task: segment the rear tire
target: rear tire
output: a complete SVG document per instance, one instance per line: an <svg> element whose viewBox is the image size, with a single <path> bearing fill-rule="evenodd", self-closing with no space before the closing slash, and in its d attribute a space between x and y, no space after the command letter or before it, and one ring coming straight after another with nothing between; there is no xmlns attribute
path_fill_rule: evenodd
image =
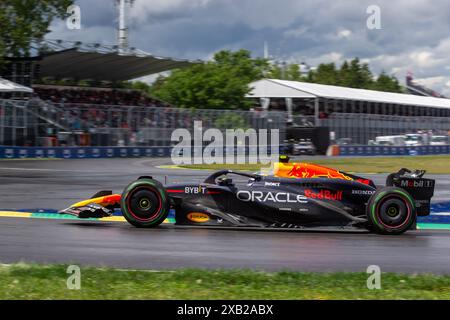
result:
<svg viewBox="0 0 450 320"><path fill-rule="evenodd" d="M403 189L395 187L386 187L377 191L370 199L367 206L367 217L370 224L368 229L381 234L389 234L394 235L401 234L410 229L416 221L416 213L414 203L410 195Z"/></svg>
<svg viewBox="0 0 450 320"><path fill-rule="evenodd" d="M120 205L121 205L122 214L129 223L136 227L143 228L150 228L155 227L164 222L168 215L170 210L170 202L166 190L160 182L149 178L144 178L133 182L126 187L122 193Z"/></svg>

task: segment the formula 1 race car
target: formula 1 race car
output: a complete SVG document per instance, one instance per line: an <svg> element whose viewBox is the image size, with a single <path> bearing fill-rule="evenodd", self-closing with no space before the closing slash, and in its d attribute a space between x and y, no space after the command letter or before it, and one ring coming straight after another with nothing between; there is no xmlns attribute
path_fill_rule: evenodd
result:
<svg viewBox="0 0 450 320"><path fill-rule="evenodd" d="M121 195L113 195L111 191L101 191L92 198L73 205L59 213L75 215L80 218L105 217L112 215L114 209L121 208L122 214L129 223L137 227L151 228L160 225L168 216L170 209L174 209L176 225L286 229L352 229L367 230L383 234L400 234L415 228L417 216L429 215L431 198L434 192L435 180L423 178L425 171L403 169L388 176L385 187L376 187L372 180L360 177L317 165L302 163L289 163L287 157L281 162L274 164L273 171L270 175L255 174L225 170L215 172L199 184L181 184L164 186L149 176L144 176L128 185ZM238 178L247 180L240 183L232 180L233 175Z"/></svg>

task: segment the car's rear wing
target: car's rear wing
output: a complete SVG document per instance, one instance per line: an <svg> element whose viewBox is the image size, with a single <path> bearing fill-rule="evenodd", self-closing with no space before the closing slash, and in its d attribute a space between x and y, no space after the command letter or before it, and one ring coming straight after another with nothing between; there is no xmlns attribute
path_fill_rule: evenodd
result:
<svg viewBox="0 0 450 320"><path fill-rule="evenodd" d="M416 170L412 171L408 169L403 168L396 173L391 174L387 177L386 186L395 186L403 189L409 193L413 199L415 204L416 210L418 216L425 216L430 214L430 201L434 194L435 180L431 179L423 178L426 171L422 170Z"/></svg>

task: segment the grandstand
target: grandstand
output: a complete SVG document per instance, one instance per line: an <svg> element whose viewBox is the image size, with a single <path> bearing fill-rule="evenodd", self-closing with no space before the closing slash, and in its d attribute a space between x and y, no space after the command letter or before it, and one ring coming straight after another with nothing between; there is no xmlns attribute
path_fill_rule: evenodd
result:
<svg viewBox="0 0 450 320"><path fill-rule="evenodd" d="M384 92L292 81L269 79L264 79L250 84L252 90L247 97L259 101L264 111L275 110L282 110L287 111L287 121L292 126L299 127L306 126L328 128L332 134L332 138L337 141L347 138L348 143L365 145L377 136L413 133L420 131L431 131L436 134L443 134L447 135L450 130L450 99Z"/></svg>
<svg viewBox="0 0 450 320"><path fill-rule="evenodd" d="M216 122L228 114L237 115L244 125L255 128L278 128L282 130L285 125L283 113L270 112L262 117L258 112L222 110L199 110L195 111L175 108L138 90L107 87L66 86L43 84L33 84L34 93L25 99L17 100L0 100L0 145L29 146L166 146L172 145L171 134L174 129L185 128L192 130L195 120L202 120L205 129L218 126ZM96 78L96 83L113 82L113 77L108 78L108 72L104 70L103 75ZM67 75L54 73L52 79L61 79ZM148 70L162 70L160 65ZM103 59L101 53L97 58ZM123 68L130 68L129 64Z"/></svg>
<svg viewBox="0 0 450 320"><path fill-rule="evenodd" d="M130 80L149 75L174 69L186 67L198 63L203 63L199 61L183 60L156 56L135 48L131 48L126 52L120 52L118 45L106 45L95 43L85 43L77 41L46 40L38 45L38 54L30 58L14 58L6 57L7 63L2 72L4 78L29 87L44 78L56 80L65 80L69 79L80 80L88 80L92 82L110 82L113 88L119 82Z"/></svg>
<svg viewBox="0 0 450 320"><path fill-rule="evenodd" d="M119 36L117 45L92 44L77 41L47 40L35 46L35 56L30 58L18 58L4 57L7 63L0 72L5 78L32 88L33 92L22 93L0 98L0 145L15 146L120 146L168 146L172 145L171 134L174 129L185 128L193 130L194 120L201 120L205 129L216 127L225 122L232 126L227 116L237 117L239 124L245 127L260 128L277 128L283 130L285 122L283 113L272 112L263 114L251 111L213 110L185 110L175 108L138 90L123 89L123 84L127 81L162 72L186 67L204 62L160 57L128 46L127 32L124 6L132 2L122 0L119 9Z"/></svg>
<svg viewBox="0 0 450 320"><path fill-rule="evenodd" d="M115 88L89 87L73 86L46 85L33 85L35 96L49 103L59 104L63 104L67 103L74 104L115 105L136 106L163 107L167 107L168 104L152 98L146 93L139 90Z"/></svg>
<svg viewBox="0 0 450 320"><path fill-rule="evenodd" d="M153 109L170 107L167 103L157 100L140 91L120 88L121 84L125 81L177 68L182 68L201 62L158 57L134 48L125 51L116 46L56 40L47 40L39 45L39 54L30 58L6 58L7 62L1 73L7 79L34 88L26 90L13 90L7 95L3 94L0 99L11 98L15 100L2 100L0 104L0 145L59 145L60 143L76 145L88 145L91 141L85 136L101 127L120 130L132 127L132 119L138 108L146 108ZM90 86L69 86L42 84L43 83L88 83ZM63 132L65 136L72 136L71 143L65 138L58 138Z"/></svg>

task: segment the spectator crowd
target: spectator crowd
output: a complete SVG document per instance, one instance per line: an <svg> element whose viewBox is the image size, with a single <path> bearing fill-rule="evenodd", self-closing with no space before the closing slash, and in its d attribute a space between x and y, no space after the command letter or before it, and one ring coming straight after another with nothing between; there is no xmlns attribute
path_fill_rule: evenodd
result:
<svg viewBox="0 0 450 320"><path fill-rule="evenodd" d="M107 105L130 106L163 107L167 105L160 101L154 99L148 96L139 90L123 89L95 88L72 87L52 86L37 85L33 87L36 96L48 103L59 104L71 103L72 104L84 104Z"/></svg>

